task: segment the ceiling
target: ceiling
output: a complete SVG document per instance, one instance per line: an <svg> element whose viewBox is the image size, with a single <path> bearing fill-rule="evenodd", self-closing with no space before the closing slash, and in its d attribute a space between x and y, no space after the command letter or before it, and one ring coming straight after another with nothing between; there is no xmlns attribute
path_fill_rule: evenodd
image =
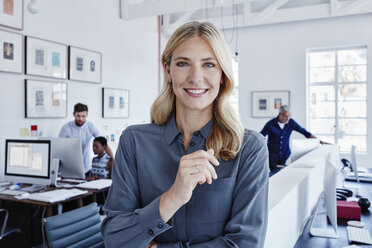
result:
<svg viewBox="0 0 372 248"><path fill-rule="evenodd" d="M171 34L179 26L185 22L190 20L203 21L212 21L219 29L228 29L260 25L296 21L326 18L369 13L372 13L372 0L120 0L121 18L128 20L139 19L137 18L162 15L163 24L163 31L165 35Z"/></svg>

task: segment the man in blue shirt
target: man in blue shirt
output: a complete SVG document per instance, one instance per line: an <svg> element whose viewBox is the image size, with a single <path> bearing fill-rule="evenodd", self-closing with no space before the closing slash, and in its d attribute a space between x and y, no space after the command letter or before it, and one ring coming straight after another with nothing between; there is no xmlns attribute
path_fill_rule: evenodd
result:
<svg viewBox="0 0 372 248"><path fill-rule="evenodd" d="M288 105L284 105L280 107L278 116L268 121L260 133L265 136L268 135L268 145L269 155L270 175L272 175L279 171L277 164L278 165L285 165L286 161L290 155L291 151L290 152L289 144L290 136L293 130L294 130L302 134L307 138L316 138L316 137L300 126L297 122L290 118L290 110ZM325 142L320 141L321 145Z"/></svg>
<svg viewBox="0 0 372 248"><path fill-rule="evenodd" d="M86 120L88 113L88 109L87 105L81 103L77 103L74 107L74 113L73 113L75 120L67 123L60 129L59 137L72 138L80 138L82 145L83 158L84 168L86 175L90 171L92 163L92 159L90 157L90 150L93 149L89 145L92 138L99 136L99 132L92 122ZM106 151L109 156L113 158L112 152L108 145L106 147Z"/></svg>

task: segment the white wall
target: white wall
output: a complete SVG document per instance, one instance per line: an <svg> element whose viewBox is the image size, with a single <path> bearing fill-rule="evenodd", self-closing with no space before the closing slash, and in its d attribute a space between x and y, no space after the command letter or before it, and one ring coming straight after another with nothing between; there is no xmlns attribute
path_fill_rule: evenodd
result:
<svg viewBox="0 0 372 248"><path fill-rule="evenodd" d="M367 57L368 65L368 78L372 79L372 31L371 27L372 19L372 14L319 20L252 27L239 30L239 45L238 49L240 58L239 71L240 87L240 115L245 127L253 130L260 131L269 118L251 118L251 91L279 90L290 90L290 103L294 119L301 125L306 128L306 49L311 48L364 45L368 45L368 53ZM358 155L357 159L360 165L372 168L372 163L367 163L372 160L372 141L371 137L372 129L372 102L367 98L367 118L368 132L367 144L369 155ZM367 95L372 96L372 88L367 86ZM292 135L297 138L302 135ZM225 34L230 37L230 32ZM342 158L349 155L341 155Z"/></svg>
<svg viewBox="0 0 372 248"><path fill-rule="evenodd" d="M67 118L39 119L25 119L24 79L39 79L53 81L59 80L0 72L0 170L3 175L4 153L5 138L19 138L19 128L30 128L30 125L36 124L43 132L43 136L57 136L61 127L64 123L73 119L73 106L78 102L82 102L88 105L89 109L88 120L92 121L103 134L121 133L127 125L137 123L150 122L150 107L157 94L157 21L156 17L140 20L136 22L127 22L119 18L119 1L113 0L100 1L96 0L38 0L39 12L34 16L27 11L28 0L24 0L24 28L21 32L4 27L0 28L32 36L96 51L102 52L102 84L96 84L65 80L68 85L68 114ZM130 119L101 119L101 87L121 88L130 90Z"/></svg>

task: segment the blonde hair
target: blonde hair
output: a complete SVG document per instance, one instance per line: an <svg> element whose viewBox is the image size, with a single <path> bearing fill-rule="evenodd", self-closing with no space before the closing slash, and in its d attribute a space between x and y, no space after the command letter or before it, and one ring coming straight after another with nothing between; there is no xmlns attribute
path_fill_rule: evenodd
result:
<svg viewBox="0 0 372 248"><path fill-rule="evenodd" d="M229 103L229 98L234 87L234 82L232 70L231 55L230 51L222 35L213 24L206 22L190 22L183 25L176 30L170 38L162 55L162 64L166 63L170 66L172 56L175 49L184 41L195 36L204 38L209 44L213 50L222 69L222 75L223 83L220 88L218 95L214 102L213 113L214 118L212 130L207 140L206 145L207 149L214 149L216 157L226 160L230 160L234 158L240 149L242 142L244 133L244 129L236 113ZM161 125L167 122L172 113L175 109L175 96L171 84L165 75L162 91L153 104L151 110L151 122L156 124ZM163 67L165 73L165 67Z"/></svg>

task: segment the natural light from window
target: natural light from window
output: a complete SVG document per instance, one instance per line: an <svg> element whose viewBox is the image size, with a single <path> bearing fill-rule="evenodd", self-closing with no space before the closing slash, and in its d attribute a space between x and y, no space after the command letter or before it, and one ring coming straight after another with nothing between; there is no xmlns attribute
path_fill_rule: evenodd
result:
<svg viewBox="0 0 372 248"><path fill-rule="evenodd" d="M367 49L364 45L363 47L357 47L340 49L312 50L308 51L308 82L309 102L308 107L310 129L313 134L322 140L331 143L340 145L340 151L350 151L352 145L356 145L358 152L367 152L367 128L366 111L367 63Z"/></svg>

